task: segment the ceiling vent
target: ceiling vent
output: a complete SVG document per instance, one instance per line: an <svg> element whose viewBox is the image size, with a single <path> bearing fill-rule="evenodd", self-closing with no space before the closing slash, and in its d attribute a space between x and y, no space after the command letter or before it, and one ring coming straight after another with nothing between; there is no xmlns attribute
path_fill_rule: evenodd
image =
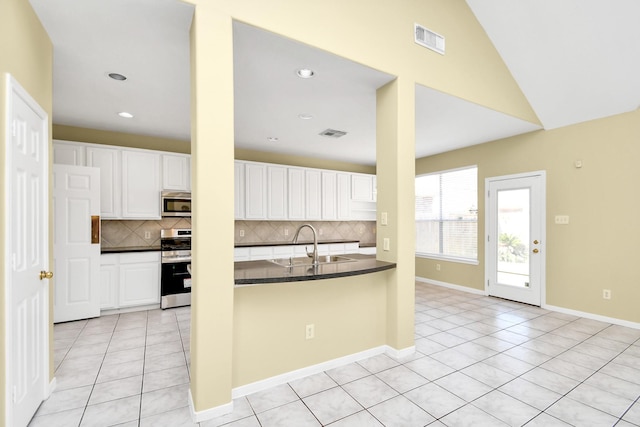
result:
<svg viewBox="0 0 640 427"><path fill-rule="evenodd" d="M414 26L414 35L416 43L430 49L443 55L445 54L445 38L442 36L416 23Z"/></svg>
<svg viewBox="0 0 640 427"><path fill-rule="evenodd" d="M327 129L323 131L318 134L326 137L337 138L341 137L347 134L347 132L335 130L333 129Z"/></svg>

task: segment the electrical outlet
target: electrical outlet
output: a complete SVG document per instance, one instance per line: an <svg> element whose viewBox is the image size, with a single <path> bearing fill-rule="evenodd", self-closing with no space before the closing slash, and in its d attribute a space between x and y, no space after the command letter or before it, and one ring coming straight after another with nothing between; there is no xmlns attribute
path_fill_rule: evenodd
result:
<svg viewBox="0 0 640 427"><path fill-rule="evenodd" d="M319 228L318 233L319 235L323 235L323 229L321 228Z"/></svg>
<svg viewBox="0 0 640 427"><path fill-rule="evenodd" d="M388 216L387 212L382 212L381 215L381 225L388 225Z"/></svg>
<svg viewBox="0 0 640 427"><path fill-rule="evenodd" d="M554 219L555 220L555 224L565 225L569 224L569 216L567 215L556 215Z"/></svg>
<svg viewBox="0 0 640 427"><path fill-rule="evenodd" d="M288 236L289 235L289 231L288 228L284 228L284 236Z"/></svg>
<svg viewBox="0 0 640 427"><path fill-rule="evenodd" d="M148 240L149 239L151 239L151 235L150 231L145 231L144 234L144 238Z"/></svg>
<svg viewBox="0 0 640 427"><path fill-rule="evenodd" d="M610 300L611 298L611 290L607 289L603 289L602 294L603 299Z"/></svg>
<svg viewBox="0 0 640 427"><path fill-rule="evenodd" d="M390 239L388 238L383 238L383 250L385 251L389 251L390 249Z"/></svg>
<svg viewBox="0 0 640 427"><path fill-rule="evenodd" d="M315 336L315 325L313 324L309 324L307 325L306 326L306 330L305 334L306 340L313 339Z"/></svg>
<svg viewBox="0 0 640 427"><path fill-rule="evenodd" d="M239 235L240 237L244 237L245 236L245 232L244 229L240 229L239 231Z"/></svg>
<svg viewBox="0 0 640 427"><path fill-rule="evenodd" d="M439 271L441 270L441 266L440 264L436 264L436 270Z"/></svg>

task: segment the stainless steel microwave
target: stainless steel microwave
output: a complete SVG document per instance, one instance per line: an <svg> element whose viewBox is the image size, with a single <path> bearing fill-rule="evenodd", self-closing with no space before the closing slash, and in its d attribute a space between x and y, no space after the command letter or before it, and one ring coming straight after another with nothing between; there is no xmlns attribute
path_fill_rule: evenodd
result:
<svg viewBox="0 0 640 427"><path fill-rule="evenodd" d="M191 217L191 193L185 192L175 192L163 191L161 195L162 217Z"/></svg>

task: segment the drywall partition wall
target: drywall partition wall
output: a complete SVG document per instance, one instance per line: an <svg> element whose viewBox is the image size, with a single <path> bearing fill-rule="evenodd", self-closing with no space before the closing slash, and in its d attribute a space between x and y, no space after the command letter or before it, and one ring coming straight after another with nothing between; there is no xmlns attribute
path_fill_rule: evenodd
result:
<svg viewBox="0 0 640 427"><path fill-rule="evenodd" d="M29 93L47 113L51 118L52 114L52 67L53 49L49 39L28 1L20 0L1 0L0 6L0 173L2 184L0 188L0 274L0 421L0 425L6 419L5 396L7 372L5 372L5 331L6 327L4 294L6 284L4 280L5 275L4 264L6 257L5 239L3 235L6 206L4 185L6 140L5 108L6 104L5 74L10 73ZM50 332L50 374L53 378L53 325L51 321ZM49 252L53 258L53 241L51 233ZM51 316L53 299L49 302ZM49 229L53 232L52 221ZM49 292L52 299L54 292ZM49 264L54 265L51 258Z"/></svg>
<svg viewBox="0 0 640 427"><path fill-rule="evenodd" d="M387 344L397 350L402 350L414 347L415 264L411 261L415 246L414 204L415 164L415 86L413 80L400 77L377 90L377 121L376 134L378 175L377 182L378 191L377 208L378 227L377 238L377 259L397 263L397 267L393 272L388 282L387 305ZM382 215L386 216L386 221L381 221Z"/></svg>
<svg viewBox="0 0 640 427"><path fill-rule="evenodd" d="M342 278L239 287L235 291L234 307L233 372L233 388L239 387L342 357L379 347L386 343L386 296L390 270L366 275ZM306 340L305 327L310 324L314 325L314 338Z"/></svg>
<svg viewBox="0 0 640 427"><path fill-rule="evenodd" d="M546 304L554 306L639 323L640 319L637 261L638 256L637 243L640 238L640 227L636 224L640 203L635 186L640 180L640 173L636 160L640 155L640 110L548 131L539 131L416 160L416 173L420 174L474 164L478 164L478 236L484 236L485 208L483 198L485 178L545 169L547 173L546 252ZM484 286L484 265L485 249L482 239L478 246L479 266L416 258L416 276L482 290ZM554 215L568 215L571 221L565 225L555 224ZM602 298L602 289L610 289L612 297L609 301ZM441 263L441 271L436 271L435 262ZM575 161L581 161L581 166L577 167Z"/></svg>
<svg viewBox="0 0 640 427"><path fill-rule="evenodd" d="M194 202L192 213L192 278L191 381L190 391L196 420L218 414L214 409L231 403L232 371L234 273L234 123L232 18L215 8L214 1L196 7L191 30L192 128L192 190Z"/></svg>
<svg viewBox="0 0 640 427"><path fill-rule="evenodd" d="M195 161L194 199L197 203L194 212L194 292L199 293L192 308L192 393L195 412L205 415L230 402L230 372L236 359L226 352L233 344L233 296L228 293L233 288L231 259L233 242L233 195L211 187L210 183L232 182L233 148L233 84L231 48L231 23L234 19L299 41L396 76L400 84L394 97L397 106L383 110L393 117L377 117L378 121L391 130L389 140L395 157L376 171L389 195L380 206L390 212L389 236L392 249L397 243L403 246L398 250L390 249L389 257L395 257L401 273L387 277L387 323L395 330L386 339L400 348L413 340L409 318L402 313L413 312L413 297L408 295L413 287L413 277L407 277L415 262L411 237L406 236L414 220L413 198L409 203L407 193L412 188L413 164L403 171L408 157L407 148L415 131L413 119L415 105L414 96L407 94L417 83L532 122L537 122L536 117L484 32L463 0L403 0L353 1L329 0L313 3L290 0L263 1L259 0L189 0L196 6L192 34L192 151ZM443 56L415 44L412 35L415 21L447 37L447 54ZM378 159L385 153L379 150Z"/></svg>
<svg viewBox="0 0 640 427"><path fill-rule="evenodd" d="M155 150L189 154L191 149L190 141L184 141L172 139L101 130L53 124L53 139L71 141L93 143Z"/></svg>

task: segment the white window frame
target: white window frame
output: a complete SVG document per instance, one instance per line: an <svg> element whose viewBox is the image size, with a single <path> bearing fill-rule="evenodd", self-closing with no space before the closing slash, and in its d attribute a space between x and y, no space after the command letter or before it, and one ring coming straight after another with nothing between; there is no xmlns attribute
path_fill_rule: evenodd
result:
<svg viewBox="0 0 640 427"><path fill-rule="evenodd" d="M479 248L478 226L479 219L476 217L476 235L478 236L476 242L476 258L463 257L448 255L432 253L418 252L416 249L415 256L419 258L448 261L473 265L479 265L478 252ZM471 165L467 166L421 174L416 176L416 180L422 177L435 175L439 175L464 170L475 169L477 175L478 171L478 165ZM476 178L476 208L478 205L478 190L477 186L478 178ZM416 235L416 243L418 238Z"/></svg>

